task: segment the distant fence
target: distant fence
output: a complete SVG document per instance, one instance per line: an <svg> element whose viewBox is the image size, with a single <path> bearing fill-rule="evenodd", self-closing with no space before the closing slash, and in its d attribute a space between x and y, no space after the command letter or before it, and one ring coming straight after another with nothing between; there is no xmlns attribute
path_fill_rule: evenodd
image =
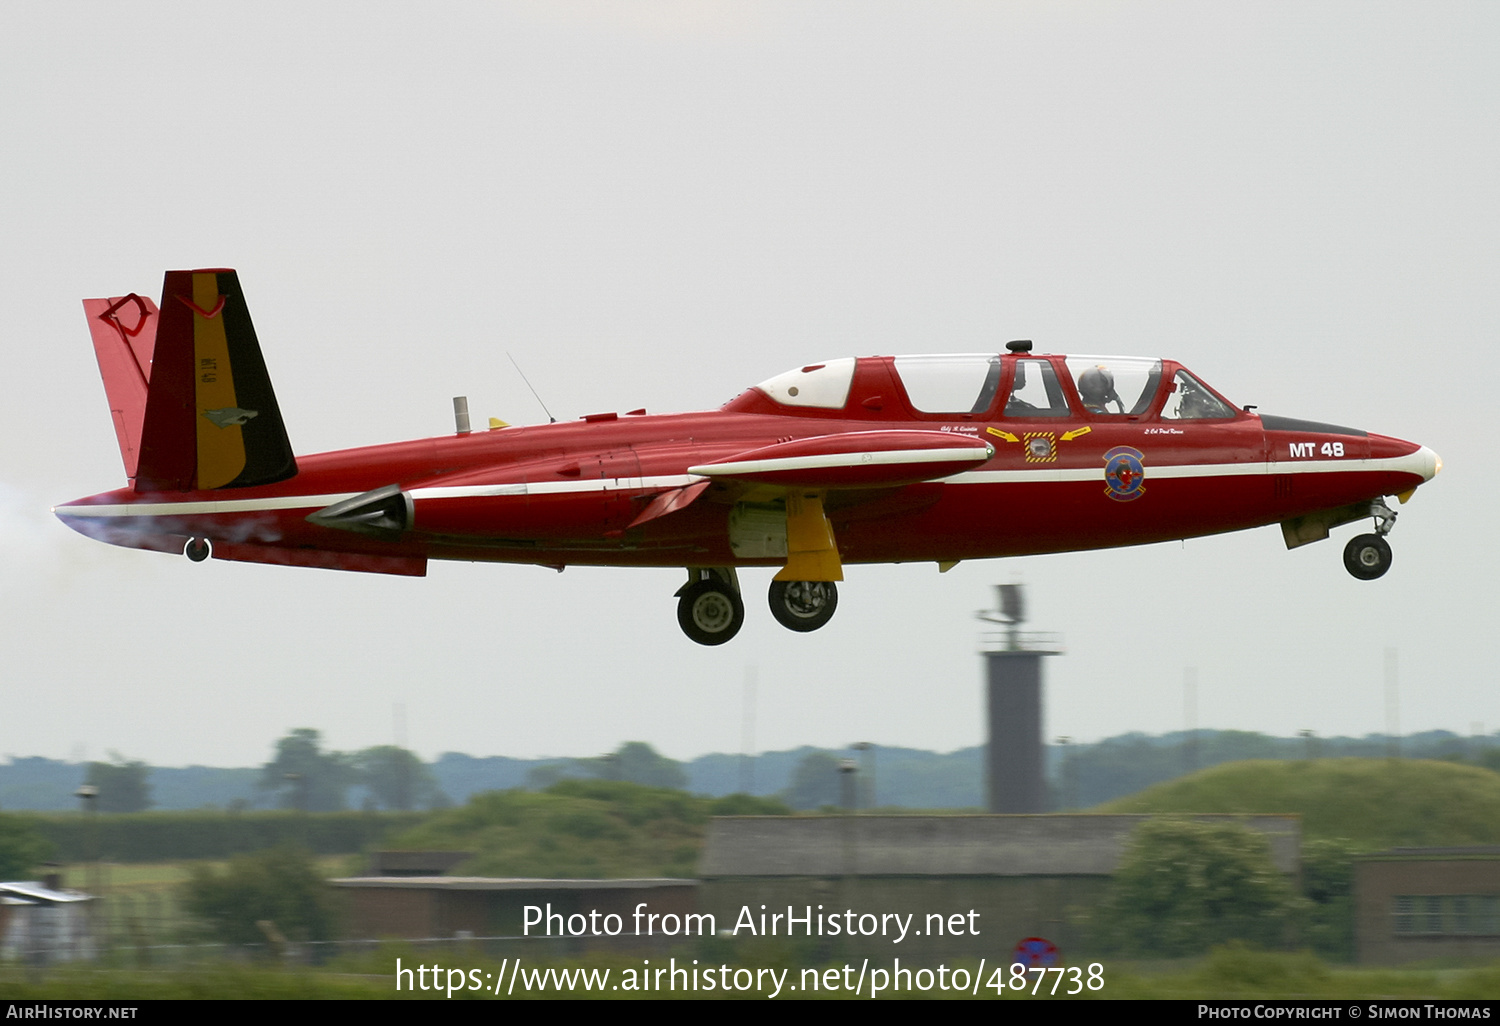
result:
<svg viewBox="0 0 1500 1026"><path fill-rule="evenodd" d="M115 814L9 814L34 826L55 848L54 858L64 862L84 862L99 859L130 862L222 858L292 843L318 854L358 853L383 840L387 835L411 828L429 815L421 812L360 812L304 813L281 811L231 812L218 811L162 812Z"/></svg>

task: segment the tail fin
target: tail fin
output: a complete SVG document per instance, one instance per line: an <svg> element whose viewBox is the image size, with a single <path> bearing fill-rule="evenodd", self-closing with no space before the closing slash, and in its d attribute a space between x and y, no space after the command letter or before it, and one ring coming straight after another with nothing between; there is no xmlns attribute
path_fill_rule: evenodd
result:
<svg viewBox="0 0 1500 1026"><path fill-rule="evenodd" d="M124 297L83 300L84 306L108 400L127 477L135 479L148 390L148 382L157 326L157 307L151 300L132 293Z"/></svg>
<svg viewBox="0 0 1500 1026"><path fill-rule="evenodd" d="M236 273L232 270L167 271L159 310L142 297L84 301L127 469L137 491L202 490L267 484L294 476L298 470Z"/></svg>

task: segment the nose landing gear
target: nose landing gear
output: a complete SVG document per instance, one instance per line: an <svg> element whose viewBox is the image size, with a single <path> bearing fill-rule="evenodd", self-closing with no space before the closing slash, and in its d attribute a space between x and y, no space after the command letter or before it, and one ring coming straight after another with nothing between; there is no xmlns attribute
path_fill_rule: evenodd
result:
<svg viewBox="0 0 1500 1026"><path fill-rule="evenodd" d="M1372 580L1383 576L1390 568L1392 561L1392 551L1385 538L1394 525L1397 514L1387 506L1383 499L1376 499L1370 503L1370 514L1376 521L1375 533L1358 535L1349 541L1344 550L1343 558L1346 570L1359 580Z"/></svg>
<svg viewBox="0 0 1500 1026"><path fill-rule="evenodd" d="M1376 534L1363 534L1351 539L1344 549L1344 565L1350 574L1361 580L1373 580L1385 574L1391 565L1392 551L1385 539Z"/></svg>

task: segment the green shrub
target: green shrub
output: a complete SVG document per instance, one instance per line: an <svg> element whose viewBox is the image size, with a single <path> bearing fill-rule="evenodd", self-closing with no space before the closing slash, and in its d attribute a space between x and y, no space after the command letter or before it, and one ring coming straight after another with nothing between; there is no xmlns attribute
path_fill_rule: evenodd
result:
<svg viewBox="0 0 1500 1026"><path fill-rule="evenodd" d="M33 869L51 856L52 847L28 819L14 816L0 815L0 880L14 880L30 878Z"/></svg>
<svg viewBox="0 0 1500 1026"><path fill-rule="evenodd" d="M743 793L736 793L713 800L709 806L710 816L791 815L791 810L785 803L773 798L759 797Z"/></svg>
<svg viewBox="0 0 1500 1026"><path fill-rule="evenodd" d="M1271 948L1285 944L1298 902L1288 881L1274 866L1265 836L1242 826L1156 818L1137 828L1112 883L1111 895L1102 911L1102 941L1126 954L1178 957L1200 953L1212 945L1237 940Z"/></svg>
<svg viewBox="0 0 1500 1026"><path fill-rule="evenodd" d="M1304 842L1301 853L1303 893L1307 899L1302 940L1320 955L1343 961L1352 961L1355 955L1353 920L1353 892L1354 858L1364 848L1346 839L1317 839Z"/></svg>
<svg viewBox="0 0 1500 1026"><path fill-rule="evenodd" d="M423 824L389 840L392 847L474 852L474 857L456 871L464 874L556 878L630 877L685 877L693 875L710 814L786 814L785 806L773 801L742 796L716 800L693 796L684 792L620 781L577 779L558 782L541 793L518 790L475 794L465 806L437 813Z"/></svg>
<svg viewBox="0 0 1500 1026"><path fill-rule="evenodd" d="M223 875L198 866L186 888L186 910L201 922L211 939L232 944L256 944L265 942L267 936L258 923L269 920L288 941L332 940L335 930L333 900L328 886L308 851L285 846L263 852L234 857Z"/></svg>

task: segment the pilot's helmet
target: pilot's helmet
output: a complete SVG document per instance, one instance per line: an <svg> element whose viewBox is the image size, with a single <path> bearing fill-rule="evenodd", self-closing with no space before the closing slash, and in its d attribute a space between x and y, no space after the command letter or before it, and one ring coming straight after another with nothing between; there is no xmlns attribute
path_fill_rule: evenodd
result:
<svg viewBox="0 0 1500 1026"><path fill-rule="evenodd" d="M1078 387L1081 398L1087 406L1102 408L1114 392L1114 381L1112 373L1104 366L1095 366L1084 371L1078 378Z"/></svg>

